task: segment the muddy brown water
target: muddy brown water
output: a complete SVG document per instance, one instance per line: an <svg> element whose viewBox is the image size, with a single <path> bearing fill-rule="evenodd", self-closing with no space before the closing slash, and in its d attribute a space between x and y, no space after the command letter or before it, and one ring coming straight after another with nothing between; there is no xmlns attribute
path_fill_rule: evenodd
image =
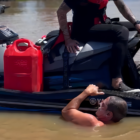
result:
<svg viewBox="0 0 140 140"><path fill-rule="evenodd" d="M92 139L101 140L126 140L139 139L140 135L140 117L128 117L124 119L120 122L116 124L105 126L101 128L85 128L74 125L63 120L60 115L52 115L36 113L18 112L0 112L0 140L42 140L88 140L94 140ZM6 4L12 7L6 10L5 14L0 15L0 25L6 25L11 28L15 31L22 37L32 40L34 42L38 40L41 36L47 34L48 31L54 30L59 28L56 13L56 11L62 0L46 0L18 1L9 1L4 2L0 1L0 4ZM140 0L136 0L132 1L128 0L124 0L131 9L136 17L136 18L140 19L140 9L139 11ZM119 16L121 20L125 20L117 10L113 2L109 2L107 12L108 16L113 17L117 17ZM71 21L72 17L71 11L68 15L68 20ZM138 61L140 57L138 52L134 59Z"/></svg>

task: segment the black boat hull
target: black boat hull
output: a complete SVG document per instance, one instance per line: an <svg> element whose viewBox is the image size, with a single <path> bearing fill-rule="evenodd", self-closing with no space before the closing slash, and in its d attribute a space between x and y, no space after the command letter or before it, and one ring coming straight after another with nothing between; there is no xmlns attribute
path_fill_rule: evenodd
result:
<svg viewBox="0 0 140 140"><path fill-rule="evenodd" d="M61 111L64 106L72 99L81 93L84 89L78 89L74 90L74 89L69 90L65 90L49 92L29 93L12 90L8 90L1 88L0 91L0 110L4 110L31 111L43 112L50 113L61 114ZM140 103L139 105L140 99L140 93L135 94L129 93L124 93L106 90L102 90L105 92L105 95L97 96L91 96L86 99L81 105L79 109L80 110L87 112L92 112L94 113L97 109L100 102L109 96L112 96L113 94L121 97L126 101L128 106L128 110L127 114L132 115L140 115Z"/></svg>

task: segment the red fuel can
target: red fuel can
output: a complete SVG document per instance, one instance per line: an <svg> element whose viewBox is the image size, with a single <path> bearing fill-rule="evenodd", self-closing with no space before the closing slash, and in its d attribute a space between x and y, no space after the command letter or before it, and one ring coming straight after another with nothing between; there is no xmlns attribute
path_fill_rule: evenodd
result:
<svg viewBox="0 0 140 140"><path fill-rule="evenodd" d="M36 46L34 43L29 40L21 38L22 39L15 40L13 44L7 46L7 49L5 50L4 57L4 88L7 89L17 90L29 92L37 92L42 91L43 87L43 55L40 49L40 46ZM24 44L23 46L23 42L25 44L26 42L26 47Z"/></svg>

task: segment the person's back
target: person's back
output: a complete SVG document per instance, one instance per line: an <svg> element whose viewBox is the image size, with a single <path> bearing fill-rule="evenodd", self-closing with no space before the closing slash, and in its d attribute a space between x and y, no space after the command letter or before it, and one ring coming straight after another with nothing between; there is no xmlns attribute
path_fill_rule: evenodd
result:
<svg viewBox="0 0 140 140"><path fill-rule="evenodd" d="M71 38L82 42L86 42L87 38L86 39L88 32L92 26L97 25L95 24L105 23L106 18L106 11L105 13L107 2L108 4L108 0L77 0L79 1L71 0L65 0L65 2L73 11L73 23L72 27Z"/></svg>

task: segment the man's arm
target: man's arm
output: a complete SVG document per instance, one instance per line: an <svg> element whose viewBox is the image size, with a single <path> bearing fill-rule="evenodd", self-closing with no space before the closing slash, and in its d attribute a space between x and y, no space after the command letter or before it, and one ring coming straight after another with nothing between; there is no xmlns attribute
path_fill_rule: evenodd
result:
<svg viewBox="0 0 140 140"><path fill-rule="evenodd" d="M84 113L78 110L78 109L80 106L80 105L83 101L85 99L89 96L92 96L92 94L97 95L101 95L105 93L99 92L98 91L98 87L97 87L93 85L89 85L81 94L76 97L71 101L70 102L62 111L62 115L65 120L68 121L73 122L73 123L85 126L92 126L101 125L99 126L103 125L103 123L97 120L93 115L86 113Z"/></svg>
<svg viewBox="0 0 140 140"><path fill-rule="evenodd" d="M125 18L133 24L136 22L136 18L135 17L132 13L130 9L128 7L123 1L124 0L114 0L114 2L118 9Z"/></svg>
<svg viewBox="0 0 140 140"><path fill-rule="evenodd" d="M57 13L59 24L64 36L65 42L65 44L67 48L68 52L73 53L77 53L75 52L79 50L78 44L80 43L75 40L72 40L69 34L67 23L67 19L66 14L71 10L65 2L63 2L57 11Z"/></svg>
<svg viewBox="0 0 140 140"><path fill-rule="evenodd" d="M60 27L63 33L65 40L65 41L69 39L70 39L70 37L67 24L67 19L66 15L71 9L67 6L65 2L63 2L60 6L58 10L57 9L57 14Z"/></svg>

